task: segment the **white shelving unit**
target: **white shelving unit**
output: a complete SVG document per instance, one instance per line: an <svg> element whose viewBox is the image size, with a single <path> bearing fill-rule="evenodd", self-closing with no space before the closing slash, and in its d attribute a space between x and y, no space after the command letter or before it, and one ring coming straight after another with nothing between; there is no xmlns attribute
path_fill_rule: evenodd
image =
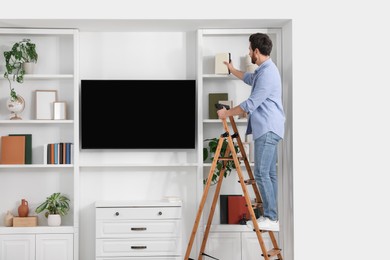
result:
<svg viewBox="0 0 390 260"><path fill-rule="evenodd" d="M156 25L163 24L168 28L184 32L189 31L185 39L193 39L196 44L192 44L192 40L183 55L189 54L188 60L193 60L192 47L197 49L196 64L197 96L197 140L196 149L188 151L101 151L79 150L79 47L83 52L83 58L89 60L88 52L84 55L84 50L97 36L87 30L83 44L79 44L79 31L71 29L36 29L0 28L0 51L8 50L13 43L24 38L31 38L37 45L39 59L33 75L25 75L25 81L22 85L14 83L15 90L25 98L27 106L21 115L23 120L9 120L7 110L4 104L9 94L8 81L0 76L0 136L12 133L33 133L33 165L0 165L0 188L2 195L0 202L0 238L6 239L21 236L29 236L27 240L48 235L63 235L65 241L69 234L73 237L74 260L79 260L79 244L83 247L80 258L91 258L94 225L90 220L95 214L91 203L96 200L126 198L158 199L163 196L183 196L182 220L185 225L182 235L182 254L184 252L203 191L203 179L212 164L203 164L203 139L218 136L224 130L219 120L208 118L208 93L227 92L236 105L249 94L250 89L232 75L215 75L213 69L215 52L231 51L235 66L244 69L243 57L248 53L248 38L251 33L260 31L270 33L276 43L273 59L281 69L281 34L279 29L266 30L262 29L212 29L198 30L198 28L251 27L254 22L246 21L219 24L211 20L207 22L192 20L187 23L160 21L145 22L127 25L125 21L121 21L120 27L126 24L123 35L133 40L130 31L134 28L143 32L156 31ZM72 210L63 220L63 226L55 228L46 226L46 219L39 216L39 227L19 228L4 227L1 221L8 209L15 214L22 198L29 200L30 212L50 194L57 191L68 194L72 202ZM58 100L67 102L67 120L35 120L35 103L34 90L58 90ZM48 165L43 163L43 144L60 141L72 141L74 145L74 163L70 165ZM210 243L226 250L225 243L217 238L227 234L244 250L241 241L246 241L248 234L240 225L220 225L217 210L210 236ZM235 192L236 181L231 175L223 184L229 193ZM83 240L79 241L79 209L83 212L81 220ZM242 134L246 126L246 120L235 120ZM122 39L122 32L109 35L114 38L113 43ZM189 71L186 75L192 78L193 66L189 61L187 65ZM95 33L105 32L105 28L99 25ZM128 49L137 48L137 37ZM105 67L106 75L118 75ZM82 69L85 75L96 75L91 71ZM118 25L110 25L110 30L117 32ZM247 260L260 258L251 258L243 253L241 258ZM4 73L3 67L4 63L0 63L0 75ZM257 27L268 26L268 23L259 23ZM276 23L273 27L282 27L284 23ZM258 244L254 243L253 251L257 249ZM199 250L195 244L192 252ZM71 21L64 21L67 28ZM292 235L287 234L286 238L292 239ZM0 259L6 259L0 252ZM287 82L293 81L287 76ZM103 45L104 50L110 45ZM196 192L196 203L193 196ZM136 118L132 118L136 124Z"/></svg>
<svg viewBox="0 0 390 260"><path fill-rule="evenodd" d="M233 101L233 105L235 106L243 101L249 96L251 88L241 81L232 75L218 75L214 74L214 62L215 54L222 52L227 52L231 53L231 59L234 66L242 71L246 70L245 58L249 51L249 36L253 33L261 32L269 34L274 44L274 48L271 57L278 67L281 69L281 29L203 29L198 31L197 38L197 57L198 61L197 66L198 98L198 122L203 122L198 124L198 148L198 161L203 162L203 140L211 138L219 137L224 131L221 121L217 119L209 119L209 110L208 97L209 93L228 93L228 98ZM207 249L210 254L225 260L232 259L261 259L261 251L258 244L253 245L253 249L249 250L245 249L246 255L240 254L243 252L242 245L251 234L250 230L244 226L240 225L236 225L220 224L220 218L219 205L217 205L213 219ZM224 181L220 194L242 194L242 189L238 182L234 170ZM204 163L199 170L200 179L198 185L198 201L200 201L203 193L203 179L207 177L211 166L211 163ZM241 139L245 141L245 132L247 123L246 119L235 119ZM211 186L204 209L204 216L208 216L214 191L213 186ZM200 241L202 234L198 231L198 244ZM254 198L253 190L249 189L250 196ZM204 218L204 222L203 227L206 224L207 218ZM242 169L245 175L245 168L243 164ZM250 251L254 255L247 255Z"/></svg>
<svg viewBox="0 0 390 260"><path fill-rule="evenodd" d="M6 78L0 77L0 96L3 106L0 107L0 136L5 136L11 134L32 134L32 164L10 165L0 165L0 189L2 193L2 198L0 202L0 220L9 209L15 217L21 199L26 199L29 203L29 216L34 216L36 207L54 192L60 192L68 196L71 201L71 209L67 216L62 217L62 225L58 227L49 227L43 213L38 215L38 227L5 227L1 220L0 225L0 258L7 260L14 255L15 248L8 242L20 237L22 241L26 236L34 241L32 250L37 253L27 259L44 259L43 250L55 259L60 259L52 253L56 251L64 252L63 260L78 260L79 192L78 188L79 182L78 150L79 144L79 110L78 93L79 75L78 69L79 63L79 55L78 51L79 31L74 29L30 29L0 28L1 43L0 47L1 53L10 49L15 42L28 38L35 43L38 55L38 61L35 65L34 74L26 74L22 84L12 81L12 88L25 99L26 107L21 114L22 120L9 120L9 113L5 106L5 102L9 96L9 86ZM35 90L57 90L57 101L65 101L67 105L67 120L36 120L35 113L36 102L35 97ZM74 144L73 157L73 164L62 164L53 165L44 163L44 146L49 143L59 143L62 142L70 142ZM1 59L0 70L2 76L4 73L4 59ZM45 243L46 239L52 239L53 243Z"/></svg>

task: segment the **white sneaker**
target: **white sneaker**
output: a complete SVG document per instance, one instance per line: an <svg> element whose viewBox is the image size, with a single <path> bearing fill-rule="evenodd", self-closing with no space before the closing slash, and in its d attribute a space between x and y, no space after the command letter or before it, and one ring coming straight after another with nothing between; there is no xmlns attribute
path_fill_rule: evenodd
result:
<svg viewBox="0 0 390 260"><path fill-rule="evenodd" d="M254 229L253 223L252 220L248 220L246 224L249 228ZM258 224L259 223L265 220L265 217L261 216L257 219Z"/></svg>
<svg viewBox="0 0 390 260"><path fill-rule="evenodd" d="M266 217L261 216L261 217L257 219L258 225L260 230L275 231L279 231L279 221L273 221ZM252 229L254 229L252 221L248 221L246 225Z"/></svg>

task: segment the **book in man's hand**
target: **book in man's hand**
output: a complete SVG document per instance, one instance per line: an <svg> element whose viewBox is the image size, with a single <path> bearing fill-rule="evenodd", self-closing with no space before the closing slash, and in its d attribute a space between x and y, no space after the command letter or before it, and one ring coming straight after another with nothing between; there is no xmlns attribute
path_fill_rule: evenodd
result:
<svg viewBox="0 0 390 260"><path fill-rule="evenodd" d="M217 53L215 56L215 74L219 74L226 75L230 74L230 72L228 68L224 63L224 61L229 62L230 64L231 58L231 54L227 52L223 53Z"/></svg>

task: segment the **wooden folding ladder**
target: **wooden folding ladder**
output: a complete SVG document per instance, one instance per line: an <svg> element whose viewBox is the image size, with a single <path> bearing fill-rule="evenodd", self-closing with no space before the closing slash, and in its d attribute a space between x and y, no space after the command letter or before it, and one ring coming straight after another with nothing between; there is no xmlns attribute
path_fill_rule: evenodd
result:
<svg viewBox="0 0 390 260"><path fill-rule="evenodd" d="M283 260L281 253L281 249L279 248L273 231L260 230L256 218L253 207L258 207L263 213L262 200L247 157L239 134L233 117L229 117L229 118L234 134L230 135L228 125L225 118L222 121L225 132L220 136L214 157L204 190L200 204L185 255L184 260L194 260L189 257L203 210L211 183L212 177L218 161L223 161L224 163L220 172L206 226L198 258L200 260L205 256L215 259L218 259L205 253L205 249L211 224L222 183L225 170L225 165L227 161L233 160L235 165L247 206L251 205L248 209L254 227L253 231L255 231L257 236L264 259L269 260L273 257L279 257L275 259ZM273 249L267 250L261 233L268 233L273 245ZM240 166L239 159L244 161L248 173L249 179L245 181ZM256 198L256 203L252 204L246 185L251 185L254 191ZM237 140L238 147L241 154L241 158L238 158L236 151L234 147L233 138ZM225 155L220 157L222 146L227 138L228 146L225 151ZM217 109L221 109L220 105ZM230 107L224 106L228 109Z"/></svg>

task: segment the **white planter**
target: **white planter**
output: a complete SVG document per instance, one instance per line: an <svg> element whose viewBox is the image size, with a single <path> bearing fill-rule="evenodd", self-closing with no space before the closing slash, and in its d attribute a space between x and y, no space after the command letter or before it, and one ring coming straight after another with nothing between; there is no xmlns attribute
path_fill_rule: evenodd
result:
<svg viewBox="0 0 390 260"><path fill-rule="evenodd" d="M25 62L27 63L23 63L23 66L22 64L24 71L25 69L25 74L32 74L34 73L34 69L35 63L31 62Z"/></svg>
<svg viewBox="0 0 390 260"><path fill-rule="evenodd" d="M51 214L53 215L48 215L48 226L60 226L61 224L61 216L57 214Z"/></svg>

